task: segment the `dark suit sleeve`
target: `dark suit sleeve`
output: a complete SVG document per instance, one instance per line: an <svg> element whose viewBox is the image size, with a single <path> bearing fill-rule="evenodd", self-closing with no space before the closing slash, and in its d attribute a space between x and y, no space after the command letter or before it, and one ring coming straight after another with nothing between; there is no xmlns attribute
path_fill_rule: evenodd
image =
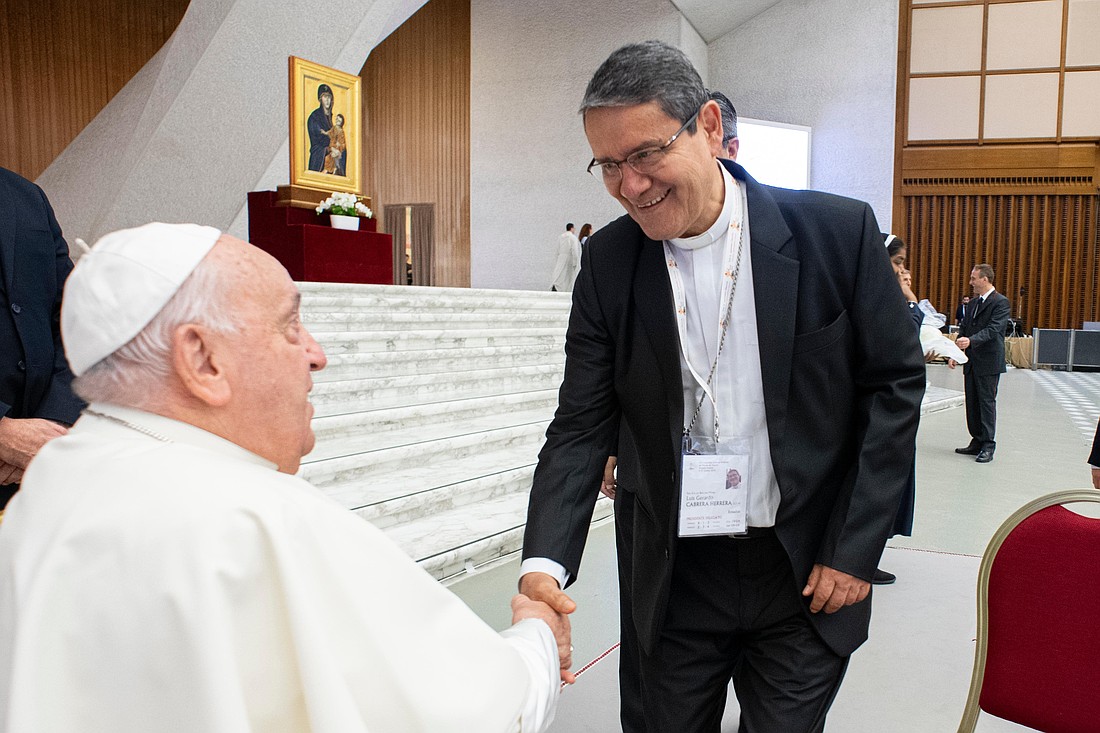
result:
<svg viewBox="0 0 1100 733"><path fill-rule="evenodd" d="M912 471L920 407L925 388L925 368L915 329L882 248L880 231L870 207L866 206L851 313L856 406L855 415L856 473L836 499L817 558L821 564L864 579L870 580L884 547Z"/></svg>
<svg viewBox="0 0 1100 733"><path fill-rule="evenodd" d="M533 480L522 557L545 557L560 563L570 573L570 582L576 579L603 470L608 456L615 453L620 414L614 387L614 343L604 320L590 252L596 244L585 248L582 254L582 266L574 287L572 308L566 339L566 366L556 414L548 429Z"/></svg>
<svg viewBox="0 0 1100 733"><path fill-rule="evenodd" d="M995 338L1003 339L1005 334L1011 308L1008 300L1004 295L996 298L990 306L991 310L990 320L986 326L969 337L972 345L979 345Z"/></svg>
<svg viewBox="0 0 1100 733"><path fill-rule="evenodd" d="M923 323L924 317L924 312L915 304L909 304L909 311L915 327L919 332L919 330Z"/></svg>
<svg viewBox="0 0 1100 733"><path fill-rule="evenodd" d="M53 211L44 193L39 190L39 194L46 212L54 244L54 259L56 271L56 292L50 321L51 325L54 353L54 361L52 377L43 397L34 413L35 417L47 419L68 425L73 425L85 404L71 391L72 374L64 352L60 330L60 313L64 284L73 268L68 246L63 238L61 230Z"/></svg>

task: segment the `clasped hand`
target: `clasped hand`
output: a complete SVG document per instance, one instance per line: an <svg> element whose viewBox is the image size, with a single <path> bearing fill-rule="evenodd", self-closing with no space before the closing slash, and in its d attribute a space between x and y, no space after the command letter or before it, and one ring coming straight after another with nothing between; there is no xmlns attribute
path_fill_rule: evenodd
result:
<svg viewBox="0 0 1100 733"><path fill-rule="evenodd" d="M561 590L556 580L548 574L537 572L529 572L520 578L520 594L512 598L513 624L524 618L539 618L546 622L554 634L558 647L561 681L572 684L575 680L575 675L569 671L572 663L571 628L568 616L577 608L575 602Z"/></svg>

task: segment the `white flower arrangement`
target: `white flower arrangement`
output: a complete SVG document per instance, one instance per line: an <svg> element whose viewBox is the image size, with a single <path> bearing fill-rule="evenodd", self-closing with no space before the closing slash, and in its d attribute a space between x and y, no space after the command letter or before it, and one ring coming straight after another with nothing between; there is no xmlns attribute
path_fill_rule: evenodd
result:
<svg viewBox="0 0 1100 733"><path fill-rule="evenodd" d="M316 208L316 213L320 214L328 210L332 214L348 216L361 216L370 219L373 215L372 210L363 203L360 197L350 193L340 192L333 192L330 196L321 202Z"/></svg>

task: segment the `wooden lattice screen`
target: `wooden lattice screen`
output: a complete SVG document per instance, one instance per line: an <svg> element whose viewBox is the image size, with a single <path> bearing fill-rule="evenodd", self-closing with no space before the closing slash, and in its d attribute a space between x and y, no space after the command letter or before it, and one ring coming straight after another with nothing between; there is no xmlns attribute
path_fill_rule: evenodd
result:
<svg viewBox="0 0 1100 733"><path fill-rule="evenodd" d="M907 242L916 291L952 318L960 297L971 292L968 283L971 267L984 261L995 267L995 286L1012 300L1012 314L1029 332L1031 328L1081 328L1083 321L1100 321L1100 195L1051 195L1031 194L977 195L931 194L904 196L905 224L894 228Z"/></svg>

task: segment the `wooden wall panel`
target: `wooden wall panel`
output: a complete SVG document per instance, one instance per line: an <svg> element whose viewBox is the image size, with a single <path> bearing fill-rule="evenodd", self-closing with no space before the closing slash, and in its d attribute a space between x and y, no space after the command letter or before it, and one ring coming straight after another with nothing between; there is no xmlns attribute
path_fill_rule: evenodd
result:
<svg viewBox="0 0 1100 733"><path fill-rule="evenodd" d="M907 243L916 292L952 317L960 297L971 292L968 284L971 267L985 261L996 269L995 286L1012 300L1012 314L1027 328L1080 328L1084 321L1100 321L1100 241L1098 237L1098 196L1083 195L923 195L906 197L905 217L900 235Z"/></svg>
<svg viewBox="0 0 1100 733"><path fill-rule="evenodd" d="M364 188L379 216L386 205L431 203L436 207L432 285L469 287L470 274L470 0L432 0L373 50L362 70L365 142L363 154Z"/></svg>
<svg viewBox="0 0 1100 733"><path fill-rule="evenodd" d="M153 57L175 30L188 6L190 0L6 0L0 4L0 165L33 180L38 177L125 84Z"/></svg>
<svg viewBox="0 0 1100 733"><path fill-rule="evenodd" d="M973 264L988 262L995 268L995 286L1012 300L1012 316L1028 328L1081 328L1082 322L1100 319L1100 141L1092 139L1017 142L985 140L905 143L911 100L908 94L913 0L900 0L893 232L907 241L915 291L952 317L961 295L969 294L969 274ZM992 0L982 0L973 4L989 6Z"/></svg>

